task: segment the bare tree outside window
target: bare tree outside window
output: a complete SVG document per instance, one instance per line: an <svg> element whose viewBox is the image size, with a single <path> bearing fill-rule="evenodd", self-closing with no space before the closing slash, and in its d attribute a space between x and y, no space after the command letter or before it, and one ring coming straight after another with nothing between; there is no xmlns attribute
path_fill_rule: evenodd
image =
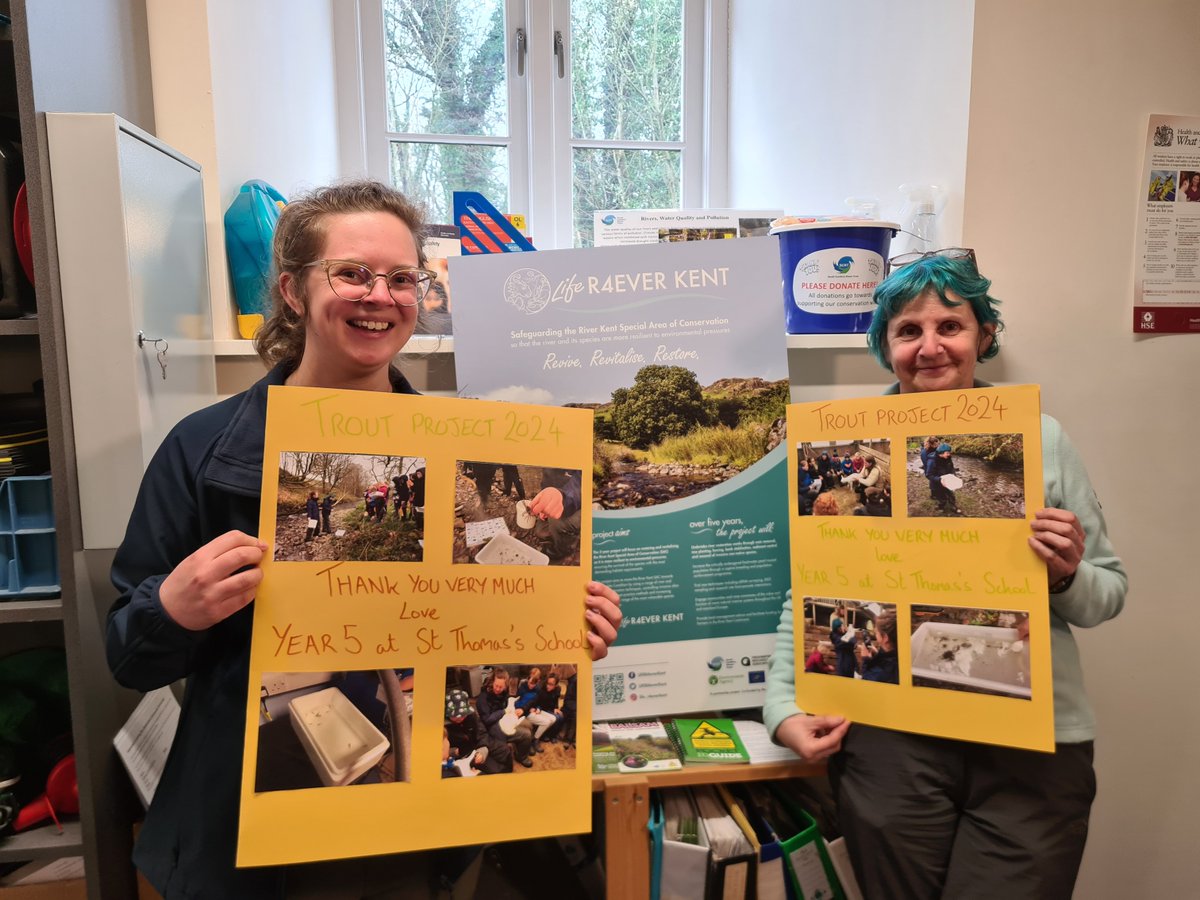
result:
<svg viewBox="0 0 1200 900"><path fill-rule="evenodd" d="M570 209L556 212L562 222L569 211L574 245L592 244L592 213L599 208L674 208L682 205L684 93L684 0L570 0L567 78L555 81L554 91L568 90L571 111L569 122L532 121L529 128L532 139L550 138L556 167L570 166ZM529 169L529 160L513 158L506 46L512 37L503 0L382 0L390 179L401 190L428 205L431 220L450 222L454 190L478 190L504 211L529 212L511 208L510 171ZM550 178L550 172L537 172L533 178ZM528 204L528 196L514 202Z"/></svg>

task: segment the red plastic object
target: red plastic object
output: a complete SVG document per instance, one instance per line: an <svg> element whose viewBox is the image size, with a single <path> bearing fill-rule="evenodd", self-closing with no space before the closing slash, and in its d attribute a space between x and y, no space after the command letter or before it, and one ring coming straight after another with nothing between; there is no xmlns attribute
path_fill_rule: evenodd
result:
<svg viewBox="0 0 1200 900"><path fill-rule="evenodd" d="M21 809L14 823L14 831L19 832L38 824L48 818L52 819L61 833L62 829L58 819L58 814L78 815L80 807L76 771L75 754L70 754L58 762L48 775L46 791Z"/></svg>
<svg viewBox="0 0 1200 900"><path fill-rule="evenodd" d="M23 270L31 284L35 282L32 251L31 229L28 208L26 183L22 183L17 193L14 205L13 216L13 234L18 257Z"/></svg>

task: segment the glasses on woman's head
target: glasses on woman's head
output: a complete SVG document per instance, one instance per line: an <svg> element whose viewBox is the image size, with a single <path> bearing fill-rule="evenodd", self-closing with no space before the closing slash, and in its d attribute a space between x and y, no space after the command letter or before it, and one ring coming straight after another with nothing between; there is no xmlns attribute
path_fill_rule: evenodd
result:
<svg viewBox="0 0 1200 900"><path fill-rule="evenodd" d="M423 299L437 276L435 272L417 267L400 266L387 273L374 273L364 264L350 260L324 259L305 264L304 268L320 266L324 269L331 289L339 298L354 302L362 301L372 292L376 278L383 278L390 297L399 306L415 306Z"/></svg>
<svg viewBox="0 0 1200 900"><path fill-rule="evenodd" d="M976 258L974 249L956 247L924 252L916 251L898 255L887 260L885 267L885 276L898 269L931 257L940 257L950 259L968 259L976 265Z"/></svg>

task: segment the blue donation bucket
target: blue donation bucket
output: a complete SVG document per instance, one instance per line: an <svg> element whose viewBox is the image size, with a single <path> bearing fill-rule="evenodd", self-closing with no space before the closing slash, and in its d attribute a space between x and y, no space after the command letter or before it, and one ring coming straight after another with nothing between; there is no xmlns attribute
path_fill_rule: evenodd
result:
<svg viewBox="0 0 1200 900"><path fill-rule="evenodd" d="M873 291L884 276L884 263L888 256L891 239L901 230L898 224L847 216L786 217L777 221L769 232L779 236L787 334L863 333L867 331L874 307Z"/></svg>
<svg viewBox="0 0 1200 900"><path fill-rule="evenodd" d="M264 181L253 180L245 182L225 214L226 251L235 298L239 310L238 327L242 338L251 339L270 310L270 277L273 235L282 207L287 201L279 192Z"/></svg>

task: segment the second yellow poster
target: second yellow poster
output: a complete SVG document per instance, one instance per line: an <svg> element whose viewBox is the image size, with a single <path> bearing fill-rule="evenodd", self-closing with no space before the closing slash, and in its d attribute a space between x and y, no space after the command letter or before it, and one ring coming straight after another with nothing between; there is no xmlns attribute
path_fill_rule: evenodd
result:
<svg viewBox="0 0 1200 900"><path fill-rule="evenodd" d="M791 542L797 702L806 712L844 715L853 721L919 733L1050 751L1054 743L1047 570L1029 546L1030 520L1043 503L1039 395L1036 385L890 396L789 406L788 417L792 515Z"/></svg>

